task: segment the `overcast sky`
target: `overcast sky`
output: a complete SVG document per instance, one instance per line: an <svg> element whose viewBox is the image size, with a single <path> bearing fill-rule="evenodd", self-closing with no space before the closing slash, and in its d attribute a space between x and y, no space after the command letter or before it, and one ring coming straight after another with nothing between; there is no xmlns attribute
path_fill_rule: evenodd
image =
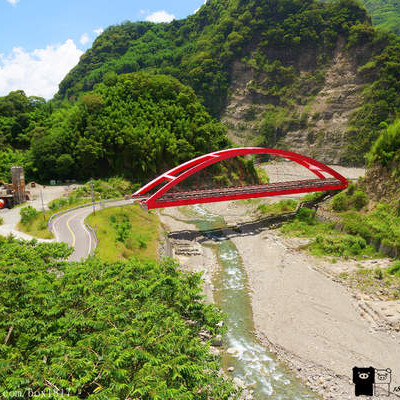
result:
<svg viewBox="0 0 400 400"><path fill-rule="evenodd" d="M205 0L171 0L167 2L159 0L72 0L65 1L52 0L0 0L0 96L6 95L12 90L22 89L29 95L36 95L49 99L57 92L59 83L71 68L76 65L84 51L89 48L98 34L109 25L117 24L127 20L132 21L146 20L156 22L168 22L174 19L181 19L193 13L203 4Z"/></svg>

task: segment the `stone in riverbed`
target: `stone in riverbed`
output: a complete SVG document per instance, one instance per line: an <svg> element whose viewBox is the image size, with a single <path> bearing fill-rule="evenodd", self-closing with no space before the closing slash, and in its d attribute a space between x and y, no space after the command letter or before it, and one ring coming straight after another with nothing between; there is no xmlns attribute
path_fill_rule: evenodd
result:
<svg viewBox="0 0 400 400"><path fill-rule="evenodd" d="M212 345L215 346L219 347L223 345L223 339L221 335L219 335L215 336L212 340Z"/></svg>

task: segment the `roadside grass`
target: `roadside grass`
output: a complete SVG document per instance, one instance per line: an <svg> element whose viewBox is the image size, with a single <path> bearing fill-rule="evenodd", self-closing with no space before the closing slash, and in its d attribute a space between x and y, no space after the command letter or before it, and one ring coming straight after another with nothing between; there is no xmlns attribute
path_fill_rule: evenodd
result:
<svg viewBox="0 0 400 400"><path fill-rule="evenodd" d="M99 242L95 255L103 261L115 261L128 259L134 257L140 260L158 259L158 251L160 228L160 222L156 215L148 213L135 205L136 206L111 207L92 214L87 218L87 222L95 229Z"/></svg>
<svg viewBox="0 0 400 400"><path fill-rule="evenodd" d="M53 214L73 208L82 205L92 203L92 192L91 181L72 191L66 198L60 198L52 200L48 206L49 210L45 210L44 217L42 212L38 211L34 212L30 206L21 205L21 219L18 225L18 230L37 238L50 239L55 236L48 230L47 224L49 219ZM137 186L120 177L113 177L105 180L93 180L93 185L95 201L108 199L122 197L128 193L132 193ZM24 218L23 213L30 215ZM29 211L22 211L27 208Z"/></svg>
<svg viewBox="0 0 400 400"><path fill-rule="evenodd" d="M2 217L0 217L0 226L3 225L4 221Z"/></svg>
<svg viewBox="0 0 400 400"><path fill-rule="evenodd" d="M48 212L44 214L38 211L31 206L27 206L20 209L21 219L17 227L19 231L26 233L34 237L45 239L49 239L53 238L53 234L48 230L47 225L49 214Z"/></svg>
<svg viewBox="0 0 400 400"><path fill-rule="evenodd" d="M48 221L51 216L59 212L64 211L77 206L87 204L91 202L91 199L81 199L78 201L69 203L67 199L63 199L54 199L50 204L51 209L46 211L44 213L35 209L31 206L24 207L20 209L21 219L17 226L18 230L37 238L46 239L54 238L54 236L48 229ZM24 213L27 213L26 209L28 209L29 216L24 218ZM58 204L52 208L52 203Z"/></svg>

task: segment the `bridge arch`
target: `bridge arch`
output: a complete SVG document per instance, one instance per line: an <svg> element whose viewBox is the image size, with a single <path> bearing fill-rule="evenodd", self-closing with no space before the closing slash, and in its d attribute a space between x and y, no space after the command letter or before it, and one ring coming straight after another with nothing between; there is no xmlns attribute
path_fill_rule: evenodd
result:
<svg viewBox="0 0 400 400"><path fill-rule="evenodd" d="M298 193L304 193L316 191L335 190L345 189L348 185L347 179L333 169L318 161L303 155L294 152L283 150L258 147L241 147L239 148L227 149L209 153L188 161L177 166L162 174L144 186L133 194L131 198L139 200L149 209L219 201L242 199L254 197L262 197ZM267 154L281 157L295 162L305 167L313 173L318 179L302 181L303 186L273 184L260 186L262 190L250 193L223 193L207 196L207 192L203 197L192 198L188 195L173 199L168 193L172 188L195 173L211 165L230 158L251 154ZM164 183L164 185L152 194L149 193L153 188ZM322 173L326 173L332 176L329 180Z"/></svg>

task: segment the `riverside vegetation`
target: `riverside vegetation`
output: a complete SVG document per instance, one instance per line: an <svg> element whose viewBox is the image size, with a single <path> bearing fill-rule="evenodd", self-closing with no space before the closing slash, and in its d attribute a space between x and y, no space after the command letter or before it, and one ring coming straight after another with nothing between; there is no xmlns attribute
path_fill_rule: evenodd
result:
<svg viewBox="0 0 400 400"><path fill-rule="evenodd" d="M199 332L207 331L211 337L224 332L220 322L224 316L212 305L205 305L201 294L201 274L183 273L172 260L157 261L160 232L158 219L137 207L104 209L89 217L89 222L96 227L100 243L95 257L80 263L67 263L62 261L73 251L64 244L25 242L0 237L1 308L0 313L0 362L3 366L0 372L0 386L2 395L6 398L13 393L51 393L54 398L67 394L69 398L114 399L130 397L148 399L226 399L238 398L239 392L228 378L219 373L220 359L209 352L209 341L205 343L199 339ZM106 181L94 180L95 195L118 197L132 189L132 184L120 178L113 178ZM78 188L65 199L57 199L50 204L50 213L83 201L92 194L90 184ZM43 216L31 207L21 209L21 223L28 224Z"/></svg>
<svg viewBox="0 0 400 400"><path fill-rule="evenodd" d="M376 197L377 183L370 179L368 171L366 178L359 181L356 185L350 184L347 190L336 195L330 203L331 222L322 222L315 218L315 211L306 208L300 209L293 221L283 225L280 229L284 234L310 238L310 243L305 246L313 255L333 257L333 261L338 257L362 259L370 257L381 257L383 252L396 260L392 265L384 269L378 268L374 270L363 269L351 274L342 274L341 278L371 293L376 293L378 287L383 290L388 297L396 299L400 297L400 218L400 122L398 119L384 130L368 154L369 166L369 171L375 168L381 168L387 172L382 175L388 177L382 182L389 194L378 202L371 199L371 195ZM298 204L291 199L270 205L262 204L258 206L258 211L265 215L275 215L294 210ZM303 200L311 199L314 195L306 196Z"/></svg>

